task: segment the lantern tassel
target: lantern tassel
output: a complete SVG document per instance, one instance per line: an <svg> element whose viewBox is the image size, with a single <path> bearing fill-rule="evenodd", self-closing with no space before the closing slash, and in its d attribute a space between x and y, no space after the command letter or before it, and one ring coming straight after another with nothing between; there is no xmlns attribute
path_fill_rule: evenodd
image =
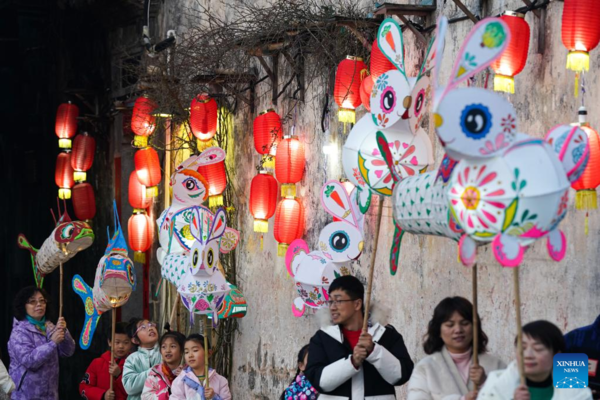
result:
<svg viewBox="0 0 600 400"><path fill-rule="evenodd" d="M355 115L355 111L352 109L340 108L338 114L338 120L341 122L346 123L350 123L355 124L356 120ZM344 128L345 130L345 125Z"/></svg>
<svg viewBox="0 0 600 400"><path fill-rule="evenodd" d="M59 197L61 200L70 199L71 199L71 189L65 188L60 188L58 192Z"/></svg>
<svg viewBox="0 0 600 400"><path fill-rule="evenodd" d="M153 186L151 187L147 187L146 190L146 196L150 198L157 197L158 195L158 188L157 186Z"/></svg>
<svg viewBox="0 0 600 400"><path fill-rule="evenodd" d="M497 91L510 93L514 93L514 78L510 76L507 76L498 74L494 76L494 90Z"/></svg>
<svg viewBox="0 0 600 400"><path fill-rule="evenodd" d="M221 195L215 195L213 196L209 196L209 208L213 209L223 205L223 196Z"/></svg>
<svg viewBox="0 0 600 400"><path fill-rule="evenodd" d="M575 200L576 209L581 210L588 210L597 208L597 194L595 189L586 189L577 191L576 196L576 202Z"/></svg>
<svg viewBox="0 0 600 400"><path fill-rule="evenodd" d="M278 255L279 257L283 257L285 256L289 245L285 243L279 243L278 246Z"/></svg>
<svg viewBox="0 0 600 400"><path fill-rule="evenodd" d="M586 212L584 227L585 235L587 236L589 232L589 212Z"/></svg>
<svg viewBox="0 0 600 400"><path fill-rule="evenodd" d="M566 68L577 72L585 71L589 71L589 53L584 51L569 51L567 58L567 63Z"/></svg>
<svg viewBox="0 0 600 400"><path fill-rule="evenodd" d="M261 232L260 239L260 250L262 253L263 249L263 235Z"/></svg>
<svg viewBox="0 0 600 400"><path fill-rule="evenodd" d="M268 226L269 228L268 220L260 219L255 219L254 222L254 230L255 232L266 233L268 232Z"/></svg>
<svg viewBox="0 0 600 400"><path fill-rule="evenodd" d="M578 98L579 90L579 72L576 72L575 76L574 93L574 97L577 98Z"/></svg>
<svg viewBox="0 0 600 400"><path fill-rule="evenodd" d="M144 148L148 147L148 138L147 136L135 135L134 138L133 142L133 146L137 148Z"/></svg>
<svg viewBox="0 0 600 400"><path fill-rule="evenodd" d="M134 262L140 263L144 264L146 260L145 253L136 251L135 253L134 251Z"/></svg>

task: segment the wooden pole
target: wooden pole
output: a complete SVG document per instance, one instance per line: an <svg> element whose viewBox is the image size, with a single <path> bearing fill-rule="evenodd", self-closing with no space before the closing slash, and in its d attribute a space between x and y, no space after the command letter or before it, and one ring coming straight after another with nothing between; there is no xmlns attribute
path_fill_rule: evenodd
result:
<svg viewBox="0 0 600 400"><path fill-rule="evenodd" d="M472 364L475 366L478 366L478 346L479 342L478 331L479 322L478 317L478 288L477 263L472 268L472 289L473 311L473 321L472 325L473 333L472 345L473 351L473 360Z"/></svg>
<svg viewBox="0 0 600 400"><path fill-rule="evenodd" d="M525 383L524 366L523 354L522 333L521 306L520 296L519 277L519 267L513 267L513 275L515 298L516 323L517 327L517 341L518 363L520 379L520 382L523 386Z"/></svg>
<svg viewBox="0 0 600 400"><path fill-rule="evenodd" d="M384 197L380 197L378 213L375 231L374 245L370 268L368 280L367 291L365 301L364 317L362 331L367 333L368 327L368 319L372 289L373 277L375 264L378 245L379 234L382 217Z"/></svg>
<svg viewBox="0 0 600 400"><path fill-rule="evenodd" d="M116 307L113 307L111 312L112 316L111 340L111 364L114 364L114 353L115 339L116 321L116 317L117 311ZM109 373L110 377L110 389L112 392L113 388L113 375Z"/></svg>
<svg viewBox="0 0 600 400"><path fill-rule="evenodd" d="M208 389L209 387L209 381L208 374L209 376L208 368L209 356L208 341L208 337L210 326L209 320L207 315L204 315L204 320L205 324L204 331L204 338L205 360L205 375L206 383L205 388Z"/></svg>
<svg viewBox="0 0 600 400"><path fill-rule="evenodd" d="M174 317L176 316L176 312L180 297L178 292L176 291L175 290L176 296L171 312L169 321L169 325L171 328L172 330L174 322ZM179 329L176 330L179 331Z"/></svg>
<svg viewBox="0 0 600 400"><path fill-rule="evenodd" d="M60 274L59 293L59 317L60 319L63 315L63 274L64 276L63 269L63 265L64 264L60 263Z"/></svg>

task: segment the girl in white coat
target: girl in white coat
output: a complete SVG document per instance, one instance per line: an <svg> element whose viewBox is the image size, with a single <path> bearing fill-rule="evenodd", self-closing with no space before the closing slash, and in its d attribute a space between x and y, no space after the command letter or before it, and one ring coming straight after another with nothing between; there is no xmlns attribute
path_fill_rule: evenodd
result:
<svg viewBox="0 0 600 400"><path fill-rule="evenodd" d="M453 297L442 300L436 307L432 318L429 323L424 345L424 352L429 355L423 359L416 365L408 385L408 400L473 400L477 398L477 388L481 387L486 380L486 375L495 370L504 368L505 364L496 357L486 353L488 339L481 327L481 318L477 317L480 322L478 326L478 366L472 365L473 318L472 305L467 299L460 297Z"/></svg>

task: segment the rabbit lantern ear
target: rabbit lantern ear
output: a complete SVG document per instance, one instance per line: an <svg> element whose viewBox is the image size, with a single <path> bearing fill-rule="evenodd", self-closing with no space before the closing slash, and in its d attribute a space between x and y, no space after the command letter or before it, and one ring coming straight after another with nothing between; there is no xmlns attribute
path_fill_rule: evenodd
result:
<svg viewBox="0 0 600 400"><path fill-rule="evenodd" d="M332 216L358 227L358 220L355 214L354 209L352 206L350 197L341 183L333 180L325 183L322 188L321 193L321 199L324 209Z"/></svg>
<svg viewBox="0 0 600 400"><path fill-rule="evenodd" d="M398 70L405 76L403 40L401 28L395 20L391 18L386 18L381 24L378 31L377 38L378 46L381 51L390 62L395 65Z"/></svg>
<svg viewBox="0 0 600 400"><path fill-rule="evenodd" d="M210 241L221 238L224 234L227 228L226 223L226 218L225 211L221 208L215 213L212 226L210 232L208 241Z"/></svg>

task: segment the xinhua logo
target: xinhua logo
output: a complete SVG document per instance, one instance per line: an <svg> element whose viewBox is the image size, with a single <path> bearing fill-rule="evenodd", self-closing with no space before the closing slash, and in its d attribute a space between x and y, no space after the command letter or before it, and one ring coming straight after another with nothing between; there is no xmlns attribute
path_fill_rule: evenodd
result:
<svg viewBox="0 0 600 400"><path fill-rule="evenodd" d="M588 387L588 359L587 355L578 353L559 353L554 356L553 363L553 380L555 388L563 388L567 389L574 388L584 388Z"/></svg>

